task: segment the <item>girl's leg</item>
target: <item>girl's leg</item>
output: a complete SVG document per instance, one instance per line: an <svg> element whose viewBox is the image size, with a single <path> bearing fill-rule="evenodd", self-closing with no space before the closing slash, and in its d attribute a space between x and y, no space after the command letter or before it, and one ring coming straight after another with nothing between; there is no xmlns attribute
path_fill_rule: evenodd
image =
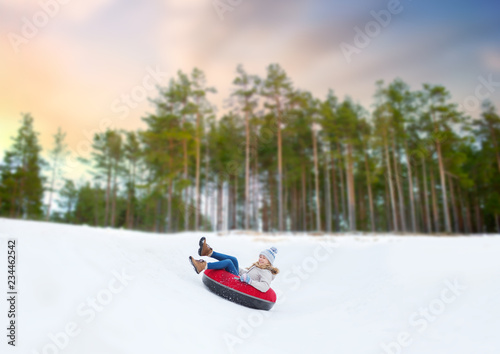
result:
<svg viewBox="0 0 500 354"><path fill-rule="evenodd" d="M207 269L224 269L229 272L237 276L239 275L239 269L235 267L233 262L229 259L225 259L217 262L212 262L207 264Z"/></svg>
<svg viewBox="0 0 500 354"><path fill-rule="evenodd" d="M230 260L233 264L236 270L239 271L239 266L237 258L232 256L227 255L213 251L211 257L216 259L220 261L225 260Z"/></svg>

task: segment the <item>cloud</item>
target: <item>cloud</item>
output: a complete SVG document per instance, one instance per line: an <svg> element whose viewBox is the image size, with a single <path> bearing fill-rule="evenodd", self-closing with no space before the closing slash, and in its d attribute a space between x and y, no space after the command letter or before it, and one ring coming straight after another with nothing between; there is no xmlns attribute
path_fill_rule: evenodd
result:
<svg viewBox="0 0 500 354"><path fill-rule="evenodd" d="M66 20L74 22L79 23L87 21L96 16L100 13L114 4L117 4L117 0L87 0L83 1L71 0L65 5L64 10L61 15Z"/></svg>
<svg viewBox="0 0 500 354"><path fill-rule="evenodd" d="M52 12L63 21L67 21L75 23L79 23L87 21L98 14L105 9L118 1L116 0L92 0L80 1L76 0L60 1L56 0L52 1L43 0L39 1L25 0L18 0L14 1L8 1L8 5L0 3L0 11L2 19L9 19L12 26L16 24L20 28L23 16L31 20L38 11Z"/></svg>
<svg viewBox="0 0 500 354"><path fill-rule="evenodd" d="M0 108L0 119L19 119L19 112L32 112L41 131L43 141L49 144L58 125L68 128L68 139L75 144L83 137L83 131L91 131L106 117L116 117L110 108L111 102L141 82L147 66L158 66L173 78L179 69L189 73L195 66L205 71L208 84L217 88L219 93L210 99L222 112L224 101L230 94L237 64L241 63L249 73L265 76L268 64L276 62L281 64L298 88L309 90L322 99L330 87L340 96L349 94L364 104L372 98L375 80L382 78L389 80L397 76L412 84L429 78L445 85L451 76L456 80L453 84L459 86L464 74L476 78L483 64L489 70L499 70L498 50L477 51L478 46L489 47L491 43L480 42L489 34L498 33L499 26L488 19L480 23L465 16L456 21L439 18L448 7L411 2L404 2L405 10L348 65L339 48L341 42L353 43L355 25L362 27L372 19L369 11L386 8L388 0L367 1L354 3L326 0L243 0L221 22L210 0L151 0L144 2L129 0L97 0L81 1L71 0L39 35L24 46L21 55L15 56L4 36L0 36L0 91L9 93L8 100ZM19 30L21 18L40 10L37 1L19 0L0 3L1 32ZM141 125L140 117L153 108L145 103L133 110L120 127L135 129ZM150 92L152 98L157 92Z"/></svg>
<svg viewBox="0 0 500 354"><path fill-rule="evenodd" d="M500 49L498 48L493 48L491 47L486 49L481 53L482 61L486 68L489 70L500 72Z"/></svg>

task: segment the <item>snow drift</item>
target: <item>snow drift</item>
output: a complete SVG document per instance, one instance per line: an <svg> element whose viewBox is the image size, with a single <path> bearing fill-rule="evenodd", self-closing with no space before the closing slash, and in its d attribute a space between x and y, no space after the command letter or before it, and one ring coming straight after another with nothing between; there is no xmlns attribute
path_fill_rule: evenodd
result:
<svg viewBox="0 0 500 354"><path fill-rule="evenodd" d="M495 354L500 351L500 236L439 237L379 235L354 235L330 236L233 234L221 236L209 233L184 233L169 235L15 220L0 219L0 260L4 290L7 285L7 239L17 238L17 269L18 291L16 348L7 344L8 338L2 334L1 353L55 354L222 353L328 353L347 354L414 353ZM214 249L237 256L241 266L248 266L256 260L260 251L274 244L279 250L275 264L281 271L272 285L279 298L271 312L253 310L222 299L208 291L188 261L188 255L197 256L198 240L203 234ZM0 309L1 326L6 334L8 302L3 300Z"/></svg>

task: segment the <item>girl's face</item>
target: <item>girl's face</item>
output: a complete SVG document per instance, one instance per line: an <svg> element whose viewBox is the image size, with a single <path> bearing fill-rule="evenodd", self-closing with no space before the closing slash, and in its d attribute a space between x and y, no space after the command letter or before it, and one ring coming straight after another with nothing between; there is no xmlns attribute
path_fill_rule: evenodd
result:
<svg viewBox="0 0 500 354"><path fill-rule="evenodd" d="M259 265L263 266L270 265L270 263L267 258L263 255L259 255Z"/></svg>

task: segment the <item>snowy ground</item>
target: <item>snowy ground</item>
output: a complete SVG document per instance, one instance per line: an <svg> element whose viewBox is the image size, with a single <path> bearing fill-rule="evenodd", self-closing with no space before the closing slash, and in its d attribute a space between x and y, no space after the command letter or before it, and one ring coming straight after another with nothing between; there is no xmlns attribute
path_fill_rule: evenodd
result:
<svg viewBox="0 0 500 354"><path fill-rule="evenodd" d="M500 236L438 237L376 235L327 236L234 234L222 236L204 233L162 235L78 226L0 219L0 275L3 300L0 304L1 353L43 354L236 353L301 353L380 354L384 353L497 354L500 350ZM188 262L188 255L196 256L198 240L204 234L214 249L237 256L241 266L251 265L262 249L275 245L279 251L275 264L282 271L271 285L280 296L271 312L252 310L227 301L209 292ZM16 348L8 346L7 243L8 238L17 238L17 251Z"/></svg>

